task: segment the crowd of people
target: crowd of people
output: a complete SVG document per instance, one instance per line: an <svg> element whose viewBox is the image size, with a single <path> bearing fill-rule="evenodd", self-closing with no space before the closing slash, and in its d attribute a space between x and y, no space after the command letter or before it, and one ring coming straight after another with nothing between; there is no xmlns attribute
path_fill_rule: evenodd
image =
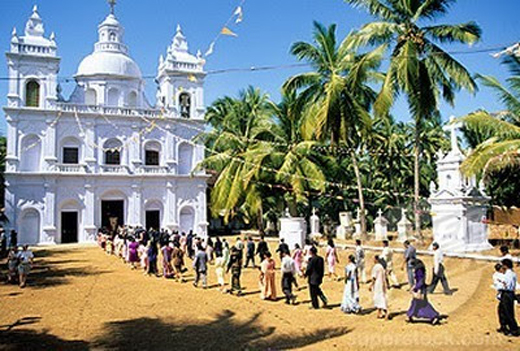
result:
<svg viewBox="0 0 520 351"><path fill-rule="evenodd" d="M360 301L360 284L366 284L372 295L373 307L377 312L377 317L381 319L388 318L388 290L401 287L396 276L393 260L394 252L388 241L384 241L382 253L374 257L369 281L366 272L365 251L360 240L356 241L355 253L349 255L342 277L337 274L336 267L340 262L338 250L332 239L328 240L324 258L320 256L317 243L307 240L303 248L296 244L292 251L282 238L276 250L272 254L263 235L257 243L252 237L243 238L239 237L232 243L218 237L203 239L191 232L185 233L126 228L118 231L114 236L101 230L98 235L98 244L109 254L113 254L128 262L133 269L141 268L145 274L160 276L182 282L186 281L185 275L190 266L184 258L190 258L194 277L193 285L204 289L208 288L208 275L212 265L220 292L242 295L241 277L243 269L250 268L258 270L258 277L261 299L277 301L277 269L273 254L280 258L281 288L286 304L297 304L294 288L299 289L298 278L307 280L311 303L311 307L317 309L328 305L328 300L321 287L325 276L334 281L344 281L344 290L341 306L343 312L356 314L362 312ZM409 321L422 320L437 324L441 317L428 300L427 295L433 292L440 280L447 296L451 294L443 264L443 256L438 244L434 243L433 275L430 286L426 282L426 266L417 256L415 248L409 241L405 241L403 269L405 269L412 301L407 314ZM161 257L162 275L157 268L157 260ZM225 283L229 273L229 285Z"/></svg>

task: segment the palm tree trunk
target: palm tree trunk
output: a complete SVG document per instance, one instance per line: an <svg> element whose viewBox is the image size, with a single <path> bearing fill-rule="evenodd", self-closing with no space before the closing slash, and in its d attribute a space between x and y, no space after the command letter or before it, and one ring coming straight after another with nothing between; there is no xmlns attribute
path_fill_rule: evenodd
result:
<svg viewBox="0 0 520 351"><path fill-rule="evenodd" d="M257 223L258 229L260 234L264 234L264 227L263 216L263 212L262 207L260 207L257 212Z"/></svg>
<svg viewBox="0 0 520 351"><path fill-rule="evenodd" d="M366 239L366 226L365 207L363 191L361 177L357 160L355 152L351 150L350 154L352 161L356 178L357 185L358 191L358 197L360 209L360 219L361 235L363 239Z"/></svg>
<svg viewBox="0 0 520 351"><path fill-rule="evenodd" d="M420 195L419 193L420 189L420 163L419 165L420 157L420 135L419 126L417 122L415 123L414 160L414 205L415 231L416 238L422 241L421 226L421 221L419 205Z"/></svg>

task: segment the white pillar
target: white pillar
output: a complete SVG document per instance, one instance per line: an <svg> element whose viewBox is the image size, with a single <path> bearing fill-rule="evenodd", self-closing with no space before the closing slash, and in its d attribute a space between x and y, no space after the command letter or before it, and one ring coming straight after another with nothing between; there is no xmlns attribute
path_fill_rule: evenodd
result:
<svg viewBox="0 0 520 351"><path fill-rule="evenodd" d="M44 170L48 171L52 171L57 161L56 150L56 124L52 125L56 117L55 115L54 118L49 118L46 120L47 128L45 134L43 146L44 164Z"/></svg>
<svg viewBox="0 0 520 351"><path fill-rule="evenodd" d="M165 216L166 226L171 230L178 230L179 226L178 216L177 211L177 184L173 181L171 182L167 182L167 186L165 210Z"/></svg>
<svg viewBox="0 0 520 351"><path fill-rule="evenodd" d="M5 160L6 162L6 172L16 172L18 169L19 160L18 151L18 142L19 138L18 121L14 120L9 116L6 116L7 126L7 151Z"/></svg>
<svg viewBox="0 0 520 351"><path fill-rule="evenodd" d="M56 184L55 180L51 180L44 184L45 194L44 204L43 211L43 231L41 239L40 237L40 242L45 243L51 243L53 244L58 242L57 238L56 217Z"/></svg>
<svg viewBox="0 0 520 351"><path fill-rule="evenodd" d="M129 224L134 226L138 225L139 226L143 226L143 222L141 191L141 187L137 184L132 184L132 194L127 205L127 215L126 220Z"/></svg>
<svg viewBox="0 0 520 351"><path fill-rule="evenodd" d="M97 210L95 199L95 187L88 183L85 186L85 205L82 217L82 220L84 232L84 237L80 237L78 241L94 241L96 235L95 214Z"/></svg>

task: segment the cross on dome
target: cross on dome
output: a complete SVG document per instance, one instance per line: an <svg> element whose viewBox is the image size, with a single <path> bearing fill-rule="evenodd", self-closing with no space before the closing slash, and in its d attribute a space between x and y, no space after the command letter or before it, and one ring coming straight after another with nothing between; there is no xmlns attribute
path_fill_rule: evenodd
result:
<svg viewBox="0 0 520 351"><path fill-rule="evenodd" d="M113 15L115 12L115 7L117 3L117 0L108 0L108 3L110 7L110 13Z"/></svg>
<svg viewBox="0 0 520 351"><path fill-rule="evenodd" d="M450 122L443 129L446 131L450 131L451 147L451 151L455 153L461 153L461 152L458 146L457 133L457 129L463 128L462 127L462 123L460 122L455 122L455 118L456 117L452 116L450 118Z"/></svg>

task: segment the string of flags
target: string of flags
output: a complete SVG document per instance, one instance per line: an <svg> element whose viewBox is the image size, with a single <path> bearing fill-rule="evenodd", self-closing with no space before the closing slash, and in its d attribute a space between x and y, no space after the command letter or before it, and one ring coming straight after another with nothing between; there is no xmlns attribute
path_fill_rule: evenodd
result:
<svg viewBox="0 0 520 351"><path fill-rule="evenodd" d="M230 28L232 24L233 25L238 25L242 23L244 18L244 13L243 8L246 0L241 0L241 1L232 14L220 30L214 39L210 44L204 55L206 57L212 55L214 51L216 43L220 38L222 36L238 37L238 34Z"/></svg>

